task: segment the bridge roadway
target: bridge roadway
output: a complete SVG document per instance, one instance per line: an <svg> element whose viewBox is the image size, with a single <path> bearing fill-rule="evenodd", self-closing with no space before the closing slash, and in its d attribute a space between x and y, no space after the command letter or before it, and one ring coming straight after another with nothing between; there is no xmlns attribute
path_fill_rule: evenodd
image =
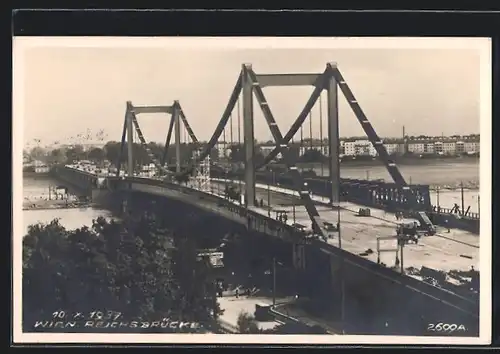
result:
<svg viewBox="0 0 500 354"><path fill-rule="evenodd" d="M450 229L450 234L444 229L438 229L438 233L434 236L428 236L421 238L418 244L407 244L404 249L404 266L406 270L411 267L419 269L423 266L434 269L447 272L452 270L463 271L469 271L472 266L479 271L479 237L472 233L458 229ZM377 263L377 237L394 236L397 222L394 214L380 209L370 208L372 217L358 217L357 212L362 206L348 202L342 202L340 213L342 248L351 253L358 255L371 248L374 252L363 257ZM271 193L271 201L272 209L286 211L288 216L286 224L293 225L293 199L299 200L298 192L286 188L256 184L258 198L263 200L267 205L268 189ZM338 219L338 211L332 209L328 198L313 195L312 199L317 205L317 209L323 219L335 225ZM308 215L303 206L295 205L296 223L310 227L311 222ZM218 179L213 181L213 193L223 192L226 183L236 183L229 180ZM389 253L381 254L380 260L388 266L394 266L395 254ZM380 241L380 248L396 248L396 240ZM263 215L268 215L267 206L263 208L251 208ZM338 237L326 240L330 244L338 246ZM409 275L421 280L421 276L415 274Z"/></svg>
<svg viewBox="0 0 500 354"><path fill-rule="evenodd" d="M321 240L310 240L311 246L328 254L341 258L350 265L383 278L394 284L399 284L411 291L424 295L476 318L478 317L478 296L465 289L468 285L457 287L456 277L449 275L444 283L437 287L422 280L418 272L408 272L403 276L388 268L376 265L376 236L391 236L395 234L394 217L380 210L372 209L372 217L356 217L354 211L359 207L351 203L343 203L341 212L342 234L342 251L337 247L339 238L333 233L331 238L325 242ZM290 197L295 191L271 186L270 190L274 191L274 201L278 204L280 209L286 208L290 211L287 225L268 217L267 208L252 207L242 208L238 202L228 200L221 196L224 188L213 188L214 192L197 190L191 187L149 178L136 177L126 178L108 177L109 183L116 185L110 189L127 192L138 192L175 199L215 213L236 222L245 224L254 230L292 242L299 243L295 229L289 225L293 222L291 215ZM478 236L459 230L452 230L448 233L426 238L417 245L409 245L404 248L404 265L418 268L424 265L430 268L446 270L453 269L467 271L472 264L478 271ZM55 172L68 182L72 179L80 184L91 183L95 185L97 178L88 173L67 167ZM321 197L313 197L316 203L321 204L318 211L328 220L337 221L337 210L333 211ZM305 225L310 225L309 219L303 207L296 205L296 221ZM258 184L259 199L267 200L267 185ZM381 259L389 267L393 266L394 253L390 252ZM358 255L370 248L375 252L364 256ZM278 194L282 200L276 199Z"/></svg>

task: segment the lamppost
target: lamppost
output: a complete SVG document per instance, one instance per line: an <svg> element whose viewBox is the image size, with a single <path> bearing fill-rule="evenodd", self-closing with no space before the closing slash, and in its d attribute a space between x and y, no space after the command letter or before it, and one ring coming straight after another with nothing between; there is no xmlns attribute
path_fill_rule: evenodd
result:
<svg viewBox="0 0 500 354"><path fill-rule="evenodd" d="M477 212L479 217L480 215L480 195L478 194L479 195L472 197L475 199L477 199Z"/></svg>
<svg viewBox="0 0 500 354"><path fill-rule="evenodd" d="M279 262L276 261L276 257L273 257L272 263L272 270L273 282L272 293L272 297L273 309L276 305L276 273L277 265L283 266L283 264Z"/></svg>
<svg viewBox="0 0 500 354"><path fill-rule="evenodd" d="M273 286L272 297L273 309L276 305L276 259L277 258L273 257L273 271L272 269L273 277Z"/></svg>
<svg viewBox="0 0 500 354"><path fill-rule="evenodd" d="M271 182L268 178L267 198L268 210L268 217L271 217L271 202L270 189L270 185L272 181ZM273 171L271 170L270 170L272 175L271 174L271 179L273 175Z"/></svg>

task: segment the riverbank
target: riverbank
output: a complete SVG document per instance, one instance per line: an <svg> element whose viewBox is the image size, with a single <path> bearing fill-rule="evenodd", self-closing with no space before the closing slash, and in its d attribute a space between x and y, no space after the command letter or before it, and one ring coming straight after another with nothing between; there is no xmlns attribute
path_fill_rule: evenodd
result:
<svg viewBox="0 0 500 354"><path fill-rule="evenodd" d="M51 200L45 199L38 199L40 200L32 199L26 199L23 203L23 211L37 210L60 209L83 208L90 207L92 203L83 201L60 199Z"/></svg>
<svg viewBox="0 0 500 354"><path fill-rule="evenodd" d="M447 164L479 164L480 159L477 157L465 157L435 158L424 158L392 157L393 161L397 164L403 166L429 166ZM383 162L377 158L367 160L342 160L340 164L347 167L360 167L383 166ZM321 167L321 163L315 162L307 163L303 162L297 164L298 167L315 169ZM283 164L279 164L278 162L277 166L286 166ZM328 167L327 162L322 166Z"/></svg>
<svg viewBox="0 0 500 354"><path fill-rule="evenodd" d="M49 178L50 176L50 172L38 173L32 171L23 171L23 178Z"/></svg>

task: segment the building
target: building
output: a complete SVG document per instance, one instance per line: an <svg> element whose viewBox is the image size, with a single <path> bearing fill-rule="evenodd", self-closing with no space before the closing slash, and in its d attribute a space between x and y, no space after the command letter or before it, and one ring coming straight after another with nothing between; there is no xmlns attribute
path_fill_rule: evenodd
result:
<svg viewBox="0 0 500 354"><path fill-rule="evenodd" d="M231 156L231 144L226 142L218 142L215 147L217 151L217 157L220 158L227 158Z"/></svg>
<svg viewBox="0 0 500 354"><path fill-rule="evenodd" d="M408 142L408 152L415 154L422 154L425 152L426 148L426 143L422 142L423 141L420 141L416 142Z"/></svg>
<svg viewBox="0 0 500 354"><path fill-rule="evenodd" d="M377 152L375 148L372 143L368 140L359 140L357 141L356 142L356 155L359 156L377 156Z"/></svg>
<svg viewBox="0 0 500 354"><path fill-rule="evenodd" d="M34 167L35 173L47 173L49 172L49 168L46 164L41 161L37 161L39 160L35 161L33 165Z"/></svg>
<svg viewBox="0 0 500 354"><path fill-rule="evenodd" d="M385 147L388 154L390 155L397 154L400 150L400 144L396 143L384 143L384 147Z"/></svg>
<svg viewBox="0 0 500 354"><path fill-rule="evenodd" d="M355 156L356 154L355 141L345 141L343 145L344 147L344 154L348 156Z"/></svg>
<svg viewBox="0 0 500 354"><path fill-rule="evenodd" d="M435 152L435 146L434 142L426 142L424 146L424 154L434 154Z"/></svg>
<svg viewBox="0 0 500 354"><path fill-rule="evenodd" d="M478 140L476 141L465 141L464 144L464 152L467 153L471 154L474 153L479 153L480 151L480 141Z"/></svg>
<svg viewBox="0 0 500 354"><path fill-rule="evenodd" d="M445 140L443 143L443 153L446 155L452 155L456 154L456 142L452 140Z"/></svg>
<svg viewBox="0 0 500 354"><path fill-rule="evenodd" d="M444 153L443 142L441 141L435 141L433 145L434 145L434 153L437 154L442 154Z"/></svg>
<svg viewBox="0 0 500 354"><path fill-rule="evenodd" d="M276 147L276 145L274 144L262 144L264 145L260 145L259 148L260 151L264 157L268 156ZM276 156L275 160L278 160L282 158L282 154L281 152Z"/></svg>

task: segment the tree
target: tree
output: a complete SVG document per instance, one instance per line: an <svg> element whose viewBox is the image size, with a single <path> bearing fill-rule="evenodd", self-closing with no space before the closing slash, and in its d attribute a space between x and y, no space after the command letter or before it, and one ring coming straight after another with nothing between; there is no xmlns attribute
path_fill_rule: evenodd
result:
<svg viewBox="0 0 500 354"><path fill-rule="evenodd" d="M42 148L37 146L31 149L29 154L32 159L35 160L44 160L46 156L47 152Z"/></svg>
<svg viewBox="0 0 500 354"><path fill-rule="evenodd" d="M180 244L177 250L172 249L170 240L175 238L171 231L160 228L154 219L146 215L136 220L127 220L119 223L99 218L91 226L69 231L55 220L48 224L31 225L23 241L23 327L25 331L31 330L35 321L51 320L53 312L62 309L68 312L88 312L105 309L121 312L120 321L155 321L166 318L210 324L218 313L214 300L215 289L210 288L211 274L209 267L197 261L193 245ZM184 279L185 273L191 276Z"/></svg>
<svg viewBox="0 0 500 354"><path fill-rule="evenodd" d="M238 145L234 145L230 147L230 155L229 157L231 162L235 163L240 162L244 162L245 160L245 152L243 143ZM264 156L260 148L259 147L255 147L254 156L255 163L258 164L262 163L264 160Z"/></svg>
<svg viewBox="0 0 500 354"><path fill-rule="evenodd" d="M242 311L238 316L237 322L237 326L240 333L245 334L255 334L260 333L255 317L248 313Z"/></svg>
<svg viewBox="0 0 500 354"><path fill-rule="evenodd" d="M95 147L97 148L93 148L89 151L88 156L89 159L97 162L101 162L103 161L105 157L105 153L103 149L99 148Z"/></svg>
<svg viewBox="0 0 500 354"><path fill-rule="evenodd" d="M47 157L47 161L50 163L56 163L54 164L65 163L67 160L66 154L65 150L58 148L57 148L49 152Z"/></svg>
<svg viewBox="0 0 500 354"><path fill-rule="evenodd" d="M315 149L306 149L304 153L300 158L301 162L312 163L317 163L321 162L325 160L325 157L319 150Z"/></svg>
<svg viewBox="0 0 500 354"><path fill-rule="evenodd" d="M111 142L106 143L103 149L105 154L106 159L115 165L118 161L119 155L120 153L121 145L119 142L113 141L109 141ZM124 153L126 153L126 149L124 149Z"/></svg>
<svg viewBox="0 0 500 354"><path fill-rule="evenodd" d="M68 163L71 163L75 161L86 159L87 155L81 145L75 145L72 147L67 149L66 154Z"/></svg>

